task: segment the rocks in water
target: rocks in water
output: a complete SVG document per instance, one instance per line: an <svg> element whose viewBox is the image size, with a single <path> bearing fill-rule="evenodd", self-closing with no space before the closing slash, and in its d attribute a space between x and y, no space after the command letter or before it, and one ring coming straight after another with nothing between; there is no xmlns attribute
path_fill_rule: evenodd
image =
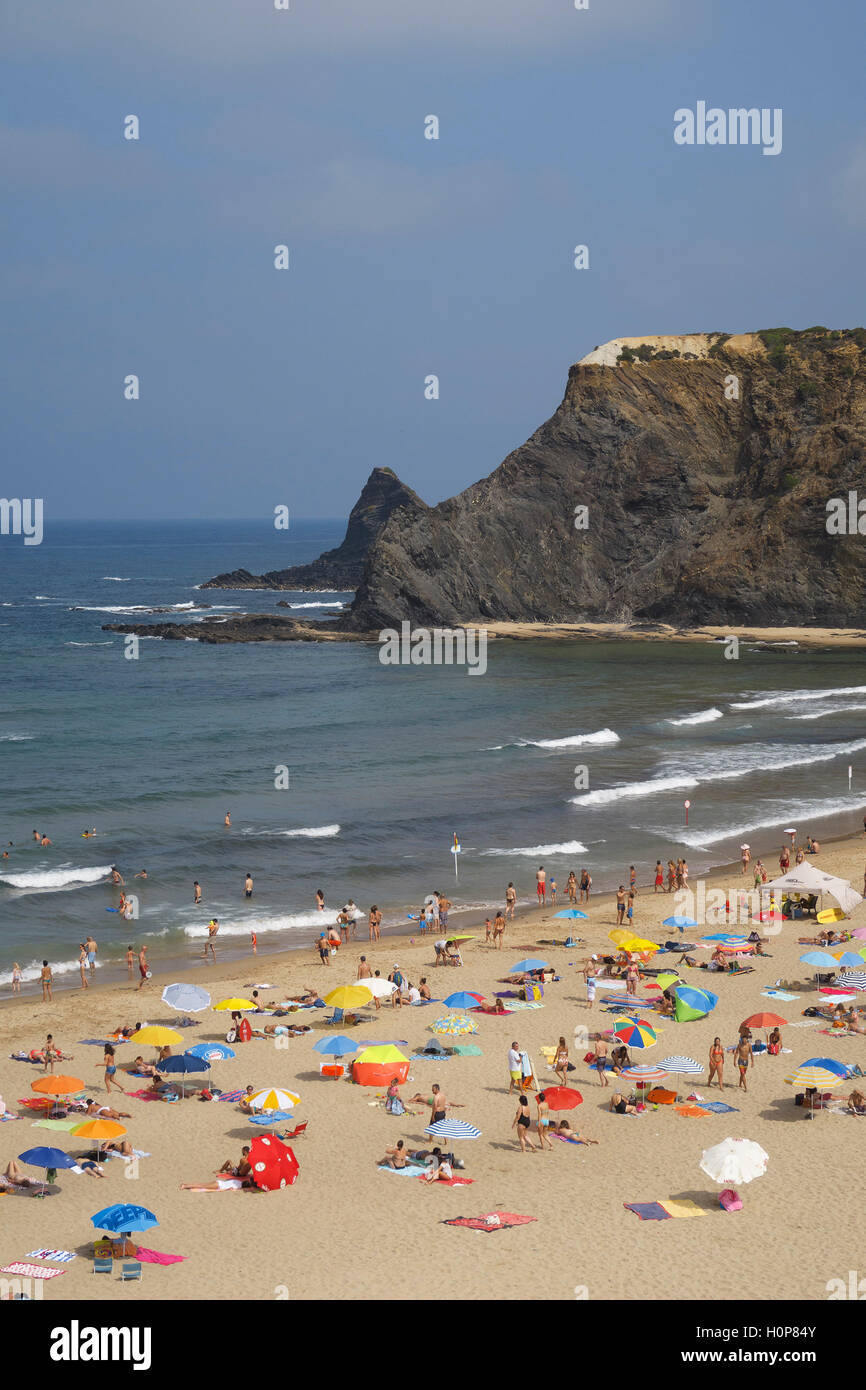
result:
<svg viewBox="0 0 866 1390"><path fill-rule="evenodd" d="M365 560L370 547L392 514L399 508L407 507L416 512L427 511L426 504L387 467L376 467L372 471L350 515L345 536L340 546L324 553L312 563L256 575L244 569L218 575L202 584L199 588L301 590L355 590L361 582Z"/></svg>

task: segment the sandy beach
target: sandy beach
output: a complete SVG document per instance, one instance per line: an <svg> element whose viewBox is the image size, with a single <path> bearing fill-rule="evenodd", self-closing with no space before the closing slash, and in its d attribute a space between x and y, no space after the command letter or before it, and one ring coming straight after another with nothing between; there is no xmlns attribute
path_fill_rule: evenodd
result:
<svg viewBox="0 0 866 1390"><path fill-rule="evenodd" d="M132 1170L112 1158L104 1181L60 1171L57 1196L2 1196L2 1264L49 1246L78 1254L44 1287L43 1299L418 1299L443 1294L462 1299L826 1299L828 1282L858 1268L863 1249L857 1228L839 1221L829 1243L824 1238L826 1180L838 1194L858 1190L862 1146L855 1118L824 1112L808 1123L782 1078L809 1056L826 1055L866 1067L866 1037L827 1038L815 1027L785 1027L782 1056L756 1056L744 1094L727 1055L723 1096L704 1079L670 1081L684 1097L694 1090L734 1106L739 1113L686 1118L667 1105L635 1117L609 1114L609 1095L584 1061L580 1030L610 1026L598 1002L589 1011L580 970L591 952L605 949L617 916L610 896L592 900L587 922L553 921L555 908L520 912L507 928L502 952L478 939L466 944L464 969L434 968L432 938L391 938L374 948L361 941L343 947L327 969L313 950L217 963L193 977L219 999L268 982L265 998L278 1000L310 984L322 992L355 979L361 953L385 975L397 961L412 982L427 974L436 998L464 988L491 995L511 964L528 953L550 960L562 979L545 987L543 1007L496 1018L477 1014L479 1056L413 1061L403 1099L438 1082L460 1117L480 1127L482 1138L455 1146L473 1185L453 1188L376 1168L388 1145L426 1146L427 1109L394 1118L376 1103L377 1090L321 1078L312 1044L325 1033L322 1010L295 1015L314 1031L284 1043L255 1039L210 1074L223 1090L278 1083L301 1093L296 1116L309 1127L294 1144L301 1178L284 1192L186 1192L178 1184L209 1181L224 1159L236 1159L255 1130L235 1105L187 1099L174 1106L112 1094L110 1103L133 1114L125 1123L133 1145L149 1154ZM141 993L127 983L59 993L51 1004L6 996L0 1020L0 1093L20 1119L0 1125L0 1166L33 1144L54 1143L76 1154L81 1141L31 1125L36 1117L17 1105L43 1070L9 1058L12 1051L41 1046L48 1031L74 1059L57 1068L86 1080L88 1092L104 1102L100 1048L80 1042L141 1019L170 1025L174 1014L159 998L168 977L156 975ZM632 1060L653 1063L674 1052L703 1063L716 1033L731 1048L741 1019L759 1010L778 1012L793 1024L817 996L797 938L818 933L814 922L785 922L749 975L731 977L684 969L684 979L719 993L719 1005L707 1019L681 1024L638 1010L659 1028L658 1043ZM554 1141L553 1151L520 1153L514 1137L515 1096L508 1096L507 1050L514 1039L531 1054L540 1085L556 1083L539 1050L565 1035L584 1103L569 1115L573 1127L599 1143L588 1148ZM119 1200L153 1209L161 1223L142 1237L142 1245L186 1259L168 1267L146 1264L140 1284L91 1274L92 1212ZM767 1174L741 1190L745 1208L734 1215L721 1211L715 1185L698 1169L702 1151L728 1136L753 1138L770 1154ZM355 1041L405 1039L407 1055L431 1040L430 1025L445 1008L383 1008L352 1033ZM816 864L861 886L866 843L862 836L824 846ZM697 1231L690 1220L642 1222L622 1204L689 1197L704 1213ZM660 925L673 900L641 884L634 930L659 942L676 933ZM489 1234L441 1223L496 1209L534 1217L534 1223ZM183 1046L225 1038L226 1016L208 1011L185 1033ZM706 887L751 888L736 865L707 877ZM127 1092L142 1085L123 1071L139 1047L118 1048L118 1077ZM761 992L781 978L800 998L781 1004ZM572 924L587 943L576 948L538 944L566 936Z"/></svg>

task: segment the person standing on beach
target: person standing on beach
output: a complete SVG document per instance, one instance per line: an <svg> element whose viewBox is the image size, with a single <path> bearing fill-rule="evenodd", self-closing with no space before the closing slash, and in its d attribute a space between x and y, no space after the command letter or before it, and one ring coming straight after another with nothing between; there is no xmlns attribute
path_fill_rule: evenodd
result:
<svg viewBox="0 0 866 1390"><path fill-rule="evenodd" d="M202 891L199 882L196 880L193 885L194 889L194 905L200 905L202 898Z"/></svg>
<svg viewBox="0 0 866 1390"><path fill-rule="evenodd" d="M552 1147L547 1132L550 1122L550 1113L545 1091L541 1091L536 1094L537 1117L536 1121L540 1147L543 1151L545 1146L552 1151Z"/></svg>
<svg viewBox="0 0 866 1390"><path fill-rule="evenodd" d="M779 860L780 869L783 875L789 870L790 864L790 855L787 845L783 845L780 853Z"/></svg>
<svg viewBox="0 0 866 1390"><path fill-rule="evenodd" d="M215 953L214 940L219 930L219 924L217 919L211 919L208 925L208 936L202 956L206 959L209 950L215 964Z"/></svg>
<svg viewBox="0 0 866 1390"><path fill-rule="evenodd" d="M574 904L576 901L577 881L573 869L569 874L566 885L566 894L568 901Z"/></svg>
<svg viewBox="0 0 866 1390"><path fill-rule="evenodd" d="M543 866L540 866L536 874L537 894L537 898L539 905L546 905L546 872Z"/></svg>
<svg viewBox="0 0 866 1390"><path fill-rule="evenodd" d="M609 1046L607 1042L601 1034L597 1034L595 1042L595 1054L593 1064L595 1066L600 1083L605 1088L610 1086L606 1076L606 1067L609 1050Z"/></svg>
<svg viewBox="0 0 866 1390"><path fill-rule="evenodd" d="M106 1087L106 1091L110 1094L112 1084L119 1092L123 1093L123 1088L113 1079L117 1070L114 1047L107 1044L105 1048L103 1062L97 1066L102 1065L104 1068L104 1079Z"/></svg>
<svg viewBox="0 0 866 1390"><path fill-rule="evenodd" d="M432 1096L431 1115L428 1123L431 1125L445 1119L447 1114L448 1104L447 1098L441 1092L438 1084L433 1084L432 1088Z"/></svg>
<svg viewBox="0 0 866 1390"><path fill-rule="evenodd" d="M98 951L98 946L92 935L88 935L86 939L85 946L87 953L87 963L92 976L95 971L96 956Z"/></svg>
<svg viewBox="0 0 866 1390"><path fill-rule="evenodd" d="M12 967L12 977L11 981L13 994L20 994L20 990L22 978L22 974L20 964L15 962Z"/></svg>
<svg viewBox="0 0 866 1390"><path fill-rule="evenodd" d="M139 950L138 955L138 962L140 977L140 981L137 989L140 990L147 980L149 973L147 963L147 945L142 945Z"/></svg>
<svg viewBox="0 0 866 1390"><path fill-rule="evenodd" d="M709 1077L707 1085L708 1089L712 1084L714 1075L720 1090L724 1089L723 1082L724 1048L719 1037L715 1037L709 1052Z"/></svg>
<svg viewBox="0 0 866 1390"><path fill-rule="evenodd" d="M579 901L589 903L590 893L592 882L588 869L584 868L581 873L579 889Z"/></svg>
<svg viewBox="0 0 866 1390"><path fill-rule="evenodd" d="M751 859L751 854L749 844L743 844L741 848L742 872L743 875L747 874L748 870L748 866Z"/></svg>
<svg viewBox="0 0 866 1390"><path fill-rule="evenodd" d="M505 915L513 920L515 916L516 902L517 893L511 880L508 884L505 897L506 901L506 908Z"/></svg>
<svg viewBox="0 0 866 1390"><path fill-rule="evenodd" d="M244 893L246 898L251 898L253 893L253 879L250 873L247 872L244 885Z"/></svg>
<svg viewBox="0 0 866 1390"><path fill-rule="evenodd" d="M85 943L80 943L80 952L78 960L81 980L81 986L84 990L89 987L86 970L88 961L88 955Z"/></svg>
<svg viewBox="0 0 866 1390"><path fill-rule="evenodd" d="M126 960L129 979L133 977L135 954L132 944L129 944L126 954Z"/></svg>
<svg viewBox="0 0 866 1390"><path fill-rule="evenodd" d="M437 894L439 905L439 927L443 929L447 928L449 912L453 904L449 898L441 892Z"/></svg>
<svg viewBox="0 0 866 1390"><path fill-rule="evenodd" d="M369 920L369 940L378 942L380 938L380 930L382 915L377 905L374 904L370 909Z"/></svg>
<svg viewBox="0 0 866 1390"><path fill-rule="evenodd" d="M664 888L664 873L661 860L658 860L656 864L654 883L654 893L658 893L661 888L662 892Z"/></svg>
<svg viewBox="0 0 866 1390"><path fill-rule="evenodd" d="M553 906L556 906L557 894L557 885L555 879L551 878L548 887L550 899Z"/></svg>
<svg viewBox="0 0 866 1390"><path fill-rule="evenodd" d="M595 969L592 962L588 962L583 972L586 984L586 1006L590 1011L594 1004L596 989L596 980Z"/></svg>
<svg viewBox="0 0 866 1390"><path fill-rule="evenodd" d="M505 927L505 918L500 909L497 913L493 923L493 939L494 947L498 949L502 949Z"/></svg>
<svg viewBox="0 0 866 1390"><path fill-rule="evenodd" d="M631 892L636 895L637 890L636 875L636 869L634 865L630 865L629 874L629 884Z"/></svg>
<svg viewBox="0 0 866 1390"><path fill-rule="evenodd" d="M752 1044L749 1032L741 1034L736 1050L736 1060L739 1071L739 1088L748 1091L746 1079L748 1068L754 1065L754 1060Z"/></svg>
<svg viewBox="0 0 866 1390"><path fill-rule="evenodd" d="M365 955L361 955L359 964L357 978L359 981L371 977L372 972Z"/></svg>
<svg viewBox="0 0 866 1390"><path fill-rule="evenodd" d="M522 1072L519 1045L517 1041L513 1041L508 1053L508 1066L510 1077L509 1094L515 1089L520 1090L522 1076Z"/></svg>
<svg viewBox="0 0 866 1390"><path fill-rule="evenodd" d="M616 894L617 926L622 926L626 907L626 898L624 885L620 884Z"/></svg>
<svg viewBox="0 0 866 1390"><path fill-rule="evenodd" d="M535 1151L535 1147L528 1136L531 1120L527 1097L521 1094L517 1112L512 1123L512 1128L516 1128L521 1151L524 1152L528 1149Z"/></svg>
<svg viewBox="0 0 866 1390"><path fill-rule="evenodd" d="M635 894L634 890L631 890L628 895L626 916L630 927L632 926L634 914L634 906Z"/></svg>
<svg viewBox="0 0 866 1390"><path fill-rule="evenodd" d="M43 959L40 977L42 988L42 1002L51 1002L52 998L52 988L53 978L52 971L47 959Z"/></svg>
<svg viewBox="0 0 866 1390"><path fill-rule="evenodd" d="M327 935L323 932L320 933L316 943L316 948L323 964L330 966L330 948Z"/></svg>

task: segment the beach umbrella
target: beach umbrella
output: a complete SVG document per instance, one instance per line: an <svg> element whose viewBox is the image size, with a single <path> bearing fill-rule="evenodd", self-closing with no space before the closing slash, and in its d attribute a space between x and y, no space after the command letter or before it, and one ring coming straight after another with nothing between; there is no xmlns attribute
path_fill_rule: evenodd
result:
<svg viewBox="0 0 866 1390"><path fill-rule="evenodd" d="M186 1053L170 1057L158 1063L156 1069L161 1072L169 1074L179 1074L183 1078L188 1074L205 1072L210 1070L210 1061L198 1056ZM182 1079L182 1091L185 1097L185 1083Z"/></svg>
<svg viewBox="0 0 866 1390"><path fill-rule="evenodd" d="M49 1170L74 1168L77 1164L77 1160L64 1151L54 1147L46 1146L40 1146L28 1150L18 1155L18 1160L32 1166L45 1168Z"/></svg>
<svg viewBox="0 0 866 1390"><path fill-rule="evenodd" d="M675 1001L675 1017L677 1022L690 1021L700 1018L711 1012L716 1006L718 1002L718 996L706 990L687 985L678 985L673 990Z"/></svg>
<svg viewBox="0 0 866 1390"><path fill-rule="evenodd" d="M727 1138L720 1143L704 1151L699 1167L715 1182L721 1184L747 1184L765 1173L770 1158L758 1143L741 1138Z"/></svg>
<svg viewBox="0 0 866 1390"><path fill-rule="evenodd" d="M203 1011L211 1005L211 995L201 987L186 983L172 983L164 988L161 998L167 1004L181 1013L193 1013Z"/></svg>
<svg viewBox="0 0 866 1390"><path fill-rule="evenodd" d="M299 1175L299 1166L292 1149L283 1143L275 1134L257 1135L252 1142L248 1161L251 1167L253 1180L259 1189L267 1191L278 1190L294 1183Z"/></svg>
<svg viewBox="0 0 866 1390"><path fill-rule="evenodd" d="M784 1079L786 1084L799 1085L811 1088L825 1087L830 1088L836 1087L842 1084L846 1078L837 1072L822 1065L814 1065L804 1064L799 1067L789 1076Z"/></svg>
<svg viewBox="0 0 866 1390"><path fill-rule="evenodd" d="M114 1234L128 1236L134 1231L143 1231L159 1225L159 1221L151 1211L139 1205L118 1203L101 1210L91 1217L91 1222L97 1229L106 1230Z"/></svg>
<svg viewBox="0 0 866 1390"><path fill-rule="evenodd" d="M484 995L479 993L464 991L458 991L448 996L444 1001L445 1006L451 1009L463 1010L475 1008L484 1001Z"/></svg>
<svg viewBox="0 0 866 1390"><path fill-rule="evenodd" d="M640 1021L630 1020L626 1025L614 1030L614 1036L630 1049L639 1050L654 1046L657 1041L656 1031L650 1026Z"/></svg>
<svg viewBox="0 0 866 1390"><path fill-rule="evenodd" d="M799 958L800 962L825 970L834 970L838 968L838 964L834 957L825 951L814 951L805 954Z"/></svg>
<svg viewBox="0 0 866 1390"><path fill-rule="evenodd" d="M320 1039L314 1046L313 1050L320 1054L340 1057L357 1050L357 1045L349 1038L342 1035L337 1035Z"/></svg>
<svg viewBox="0 0 866 1390"><path fill-rule="evenodd" d="M785 920L783 913L776 910L768 910L760 911L757 915L757 920L761 922L777 922Z"/></svg>
<svg viewBox="0 0 866 1390"><path fill-rule="evenodd" d="M477 1032L477 1024L472 1020L464 1016L452 1014L436 1020L431 1026L431 1031L442 1034L455 1035L460 1035Z"/></svg>
<svg viewBox="0 0 866 1390"><path fill-rule="evenodd" d="M426 1126L425 1133L437 1138L458 1139L476 1139L481 1137L481 1131L468 1122L456 1119L446 1118Z"/></svg>
<svg viewBox="0 0 866 1390"><path fill-rule="evenodd" d="M675 1055L664 1059L660 1064L667 1072L677 1075L699 1075L704 1073L704 1066L692 1059L681 1055Z"/></svg>
<svg viewBox="0 0 866 1390"><path fill-rule="evenodd" d="M520 961L510 968L509 973L515 973L536 971L551 968L548 962L540 959L529 958Z"/></svg>
<svg viewBox="0 0 866 1390"><path fill-rule="evenodd" d="M574 1109L584 1101L580 1092L572 1088L559 1086L543 1087L543 1093L549 1107L553 1111L562 1111Z"/></svg>
<svg viewBox="0 0 866 1390"><path fill-rule="evenodd" d="M577 919L586 920L588 915L574 908L570 908L555 913L554 917L558 919Z"/></svg>
<svg viewBox="0 0 866 1390"><path fill-rule="evenodd" d="M95 1140L97 1149L101 1149L101 1141L118 1138L127 1133L126 1127L115 1121L94 1117L75 1126L70 1132L74 1137Z"/></svg>
<svg viewBox="0 0 866 1390"><path fill-rule="evenodd" d="M324 999L325 1004L340 1010L346 1010L360 1007L370 1002L373 996L371 991L366 982L362 985L358 984L338 987L331 991Z"/></svg>
<svg viewBox="0 0 866 1390"><path fill-rule="evenodd" d="M254 1093L249 1099L249 1107L254 1110L263 1112L268 1111L291 1111L301 1100L299 1095L280 1088L265 1088Z"/></svg>
<svg viewBox="0 0 866 1390"><path fill-rule="evenodd" d="M211 1063L234 1058L236 1054L232 1048L223 1043L200 1043L188 1049L186 1055L201 1058Z"/></svg>
<svg viewBox="0 0 866 1390"><path fill-rule="evenodd" d="M771 1012L758 1012L745 1019L740 1026L743 1029L747 1027L761 1029L768 1029L773 1027L786 1025L788 1021L782 1017Z"/></svg>
<svg viewBox="0 0 866 1390"><path fill-rule="evenodd" d="M622 948L631 954L654 953L660 950L660 946L656 943L635 936L628 942Z"/></svg>
<svg viewBox="0 0 866 1390"><path fill-rule="evenodd" d="M405 1062L409 1060L395 1045L387 1044L372 1045L365 1048L356 1059L357 1063L365 1064L380 1065L398 1062Z"/></svg>
<svg viewBox="0 0 866 1390"><path fill-rule="evenodd" d="M673 915L663 921L662 925L670 927L676 927L682 932L688 927L693 927L698 925L697 921L689 916L679 915Z"/></svg>
<svg viewBox="0 0 866 1390"><path fill-rule="evenodd" d="M852 989L856 992L866 990L866 972L860 971L846 971L838 977L838 984Z"/></svg>
<svg viewBox="0 0 866 1390"><path fill-rule="evenodd" d="M845 1064L832 1059L820 1057L815 1057L806 1060L802 1065L811 1068L821 1068L832 1072L840 1076L844 1079L847 1079L849 1072L849 1067Z"/></svg>
<svg viewBox="0 0 866 1390"><path fill-rule="evenodd" d="M672 984L681 982L679 975L675 973L663 972L655 977L655 983L663 990Z"/></svg>
<svg viewBox="0 0 866 1390"><path fill-rule="evenodd" d="M619 1074L620 1079L629 1081L641 1086L666 1079L669 1070L660 1066L640 1065L623 1069Z"/></svg>
<svg viewBox="0 0 866 1390"><path fill-rule="evenodd" d="M75 1077L62 1075L46 1075L31 1084L31 1088L41 1094L61 1097L70 1095L84 1088L84 1080Z"/></svg>
<svg viewBox="0 0 866 1390"><path fill-rule="evenodd" d="M755 949L755 945L747 942L737 942L739 943L727 944L720 943L716 949L726 954L734 955L741 953L752 953Z"/></svg>
<svg viewBox="0 0 866 1390"><path fill-rule="evenodd" d="M238 998L230 998L219 1002L213 1006L214 1011L230 1011L235 1012L252 1011L256 1011L257 1005L249 1000Z"/></svg>
<svg viewBox="0 0 866 1390"><path fill-rule="evenodd" d="M476 939L477 934L458 934L449 936L446 938L446 944L453 942L467 941Z"/></svg>
<svg viewBox="0 0 866 1390"><path fill-rule="evenodd" d="M863 957L861 953L847 950L833 956L839 966L848 967L862 967L863 963Z"/></svg>
<svg viewBox="0 0 866 1390"><path fill-rule="evenodd" d="M395 983L381 978L371 977L358 982L359 987L367 989L372 997L377 997L381 998L388 997L398 990Z"/></svg>
<svg viewBox="0 0 866 1390"><path fill-rule="evenodd" d="M148 1025L132 1034L129 1040L133 1042L148 1044L159 1047L175 1045L180 1043L184 1040L179 1033L169 1028L156 1025Z"/></svg>
<svg viewBox="0 0 866 1390"><path fill-rule="evenodd" d="M866 939L866 927L858 927L852 930L851 935L854 938L862 940Z"/></svg>
<svg viewBox="0 0 866 1390"><path fill-rule="evenodd" d="M608 939L613 941L617 946L624 946L625 943L636 939L633 931L622 928L616 928L608 933Z"/></svg>

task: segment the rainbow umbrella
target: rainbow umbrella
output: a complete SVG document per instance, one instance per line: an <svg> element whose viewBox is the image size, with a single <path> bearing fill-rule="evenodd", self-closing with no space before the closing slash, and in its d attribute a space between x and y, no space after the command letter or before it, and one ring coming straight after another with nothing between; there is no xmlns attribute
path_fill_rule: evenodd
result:
<svg viewBox="0 0 866 1390"><path fill-rule="evenodd" d="M463 991L458 991L448 996L443 1002L449 1009L462 1010L475 1008L484 1001L484 995L479 993Z"/></svg>
<svg viewBox="0 0 866 1390"><path fill-rule="evenodd" d="M668 1075L668 1070L662 1067L647 1065L639 1065L623 1069L619 1074L620 1079L629 1081L641 1086L665 1080Z"/></svg>
<svg viewBox="0 0 866 1390"><path fill-rule="evenodd" d="M629 1020L628 1023L619 1028L614 1030L614 1036L631 1050L639 1050L654 1046L658 1040L656 1032L650 1025L642 1021Z"/></svg>

